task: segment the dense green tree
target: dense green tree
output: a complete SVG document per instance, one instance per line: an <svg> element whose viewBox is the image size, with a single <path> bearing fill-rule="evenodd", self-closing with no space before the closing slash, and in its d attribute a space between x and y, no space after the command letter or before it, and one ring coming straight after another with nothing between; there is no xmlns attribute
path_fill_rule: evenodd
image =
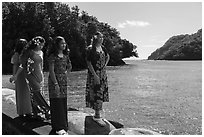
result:
<svg viewBox="0 0 204 137"><path fill-rule="evenodd" d="M3 73L11 72L12 70L10 62L10 59L13 53L14 46L16 39L20 38L24 38L28 40L28 41L35 36L40 35L44 37L47 40L49 36L53 33L53 29L50 24L50 21L45 11L45 8L43 3L22 2L4 2L3 5L4 5L2 10L8 12L4 12L2 16L3 16L2 21L2 50L4 51L2 55L3 62Z"/></svg>
<svg viewBox="0 0 204 137"><path fill-rule="evenodd" d="M68 4L64 3L56 2L2 2L2 48L3 52L2 56L3 62L3 73L10 73L12 70L10 62L10 59L13 53L10 51L13 51L14 47L15 40L19 38L24 38L28 40L28 41L35 36L40 35L44 37L46 41L46 44L43 50L45 54L51 44L54 37L59 35L64 37L70 49L70 56L74 70L86 68L85 55L85 49L90 43L91 38L96 31L101 31L104 35L104 46L107 48L111 58L109 65L116 65L123 64L122 59L123 57L137 56L136 46L126 40L121 39L117 30L106 23L99 22L95 16L90 16L87 12L83 11L80 14L80 9L76 6L70 8ZM44 57L45 71L48 67L46 53Z"/></svg>
<svg viewBox="0 0 204 137"><path fill-rule="evenodd" d="M171 37L163 46L152 53L148 58L148 59L153 60L151 59L158 60L156 59L163 60L202 60L202 29L201 29L196 33L191 35L185 34L187 35L180 35Z"/></svg>

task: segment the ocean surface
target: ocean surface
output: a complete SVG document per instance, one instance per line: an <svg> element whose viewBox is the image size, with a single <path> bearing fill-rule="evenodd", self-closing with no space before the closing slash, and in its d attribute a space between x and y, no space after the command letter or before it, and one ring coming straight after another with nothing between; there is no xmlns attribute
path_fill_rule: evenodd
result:
<svg viewBox="0 0 204 137"><path fill-rule="evenodd" d="M137 60L125 60L127 65L121 66L108 66L107 68L109 91L109 102L104 103L102 114L106 119L122 123L125 127L136 128L144 128L168 135L202 135L202 61L159 61ZM75 108L87 113L93 113L93 110L85 107L85 90L87 70L75 71L69 74L68 89L68 107ZM14 89L14 84L9 83L9 75L3 75L2 87L5 87ZM48 73L45 72L44 94L47 101L49 100L48 96L47 81Z"/></svg>
<svg viewBox="0 0 204 137"><path fill-rule="evenodd" d="M126 127L144 128L156 131L164 134L183 135L189 134L192 135L202 134L202 61L160 61L138 60L125 60L127 65L121 66L108 66L107 69L110 101L104 104L104 109L102 113L105 118L122 123ZM85 90L87 69L83 71L71 72L69 79L69 85L68 106L73 107L88 113L93 113L93 110L85 107Z"/></svg>

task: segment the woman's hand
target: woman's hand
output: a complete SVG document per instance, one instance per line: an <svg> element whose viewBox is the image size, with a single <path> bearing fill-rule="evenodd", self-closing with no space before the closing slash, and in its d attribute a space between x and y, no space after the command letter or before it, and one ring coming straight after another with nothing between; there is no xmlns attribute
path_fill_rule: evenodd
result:
<svg viewBox="0 0 204 137"><path fill-rule="evenodd" d="M71 62L70 64L69 62L67 66L68 70L66 71L70 72L72 68Z"/></svg>
<svg viewBox="0 0 204 137"><path fill-rule="evenodd" d="M94 76L94 83L95 85L99 85L100 84L100 80L99 76L95 75Z"/></svg>
<svg viewBox="0 0 204 137"><path fill-rule="evenodd" d="M55 88L56 92L60 92L60 88L58 84L55 84Z"/></svg>
<svg viewBox="0 0 204 137"><path fill-rule="evenodd" d="M16 75L12 76L9 80L11 84L14 80L14 83L17 79L17 77L15 76Z"/></svg>

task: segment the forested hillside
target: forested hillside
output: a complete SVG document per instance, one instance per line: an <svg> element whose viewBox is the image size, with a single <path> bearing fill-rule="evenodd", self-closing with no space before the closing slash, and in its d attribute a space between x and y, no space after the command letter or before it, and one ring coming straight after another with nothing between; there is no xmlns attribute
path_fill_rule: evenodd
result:
<svg viewBox="0 0 204 137"><path fill-rule="evenodd" d="M107 23L99 22L97 17L91 16L85 11L80 12L78 6L71 7L67 4L63 3L45 2L3 2L2 5L2 69L3 73L11 73L12 69L10 59L13 53L14 45L16 39L21 38L26 38L29 42L34 36L40 35L44 37L46 41L46 44L43 50L45 54L48 47L49 49L50 41L51 39L59 35L64 37L69 46L70 50L70 56L74 70L82 69L86 68L85 55L85 49L90 43L90 39L97 30L102 32L104 35L104 45L107 49L110 55L110 61L108 65L120 65L125 63L121 59L132 56L138 56L137 51L137 46L125 39L121 39L120 34L118 30L112 27ZM44 53L44 66L45 72L47 69L47 57Z"/></svg>
<svg viewBox="0 0 204 137"><path fill-rule="evenodd" d="M152 53L148 58L150 60L202 60L202 28L195 33L191 35L188 34L184 35L180 35L171 37L163 46Z"/></svg>

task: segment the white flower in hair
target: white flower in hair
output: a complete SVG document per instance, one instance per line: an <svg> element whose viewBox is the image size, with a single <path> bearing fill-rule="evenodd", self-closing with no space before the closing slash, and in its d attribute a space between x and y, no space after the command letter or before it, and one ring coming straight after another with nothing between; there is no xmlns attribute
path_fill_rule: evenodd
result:
<svg viewBox="0 0 204 137"><path fill-rule="evenodd" d="M97 39L97 35L94 35L94 38Z"/></svg>
<svg viewBox="0 0 204 137"><path fill-rule="evenodd" d="M39 39L35 39L34 42L35 45L39 46L41 43Z"/></svg>

